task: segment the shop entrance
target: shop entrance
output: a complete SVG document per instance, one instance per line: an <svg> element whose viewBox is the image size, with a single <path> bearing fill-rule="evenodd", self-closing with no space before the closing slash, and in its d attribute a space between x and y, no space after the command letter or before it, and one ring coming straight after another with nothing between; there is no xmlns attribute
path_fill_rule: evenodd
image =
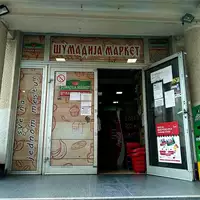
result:
<svg viewBox="0 0 200 200"><path fill-rule="evenodd" d="M134 172L133 165L131 153L129 151L129 146L143 148L144 153L144 130L142 121L143 106L142 99L142 70L132 70L100 69L98 72L98 138L98 173L125 174L133 174ZM140 156L139 167L139 171L143 173L145 172L146 164L143 152Z"/></svg>
<svg viewBox="0 0 200 200"><path fill-rule="evenodd" d="M162 60L149 67L140 66L137 71L133 66L122 64L122 70L103 70L106 63L100 64L96 63L83 68L79 62L72 68L55 64L47 66L24 67L21 71L18 107L13 149L11 170L15 173L54 174L97 174L97 167L100 172L111 172L119 169L123 171L128 169L127 148L127 142L140 143L141 148L145 145L147 174L187 180L194 180L194 163L191 126L189 116L191 116L187 86L187 78L184 63L184 57L182 53L178 53ZM101 68L98 77L96 70ZM101 126L97 123L100 118ZM133 173L133 169L128 171Z"/></svg>

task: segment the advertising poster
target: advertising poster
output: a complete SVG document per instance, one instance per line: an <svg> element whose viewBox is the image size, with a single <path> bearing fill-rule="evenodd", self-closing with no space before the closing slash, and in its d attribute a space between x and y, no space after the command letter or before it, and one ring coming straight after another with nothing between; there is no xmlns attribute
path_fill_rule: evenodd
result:
<svg viewBox="0 0 200 200"><path fill-rule="evenodd" d="M159 162L168 163L174 163L181 164L182 162L181 155L181 151L179 133L179 129L177 120L172 122L168 122L160 123L156 125L157 144L158 150L158 156Z"/></svg>
<svg viewBox="0 0 200 200"><path fill-rule="evenodd" d="M180 80L180 79L181 78L177 77L173 79L171 85L171 89L175 90L174 91L175 97L180 97L181 95Z"/></svg>
<svg viewBox="0 0 200 200"><path fill-rule="evenodd" d="M22 60L38 60L43 61L44 59L45 40L45 36L41 35L25 35L23 38L22 58Z"/></svg>
<svg viewBox="0 0 200 200"><path fill-rule="evenodd" d="M20 78L20 84L18 96L18 105L16 121L16 128L14 140L13 155L12 164L12 171L37 171L38 145L39 136L40 118L41 98L42 90L42 69L21 69Z"/></svg>

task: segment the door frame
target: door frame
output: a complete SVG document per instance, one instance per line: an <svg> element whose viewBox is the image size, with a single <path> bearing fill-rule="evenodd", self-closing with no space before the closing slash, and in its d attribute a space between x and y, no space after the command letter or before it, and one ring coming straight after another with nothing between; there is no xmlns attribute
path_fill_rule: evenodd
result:
<svg viewBox="0 0 200 200"><path fill-rule="evenodd" d="M97 85L97 70L94 68L88 69L77 67L76 68L70 67L69 68L67 64L61 67L57 65L49 65L48 72L48 78L49 76L48 83L47 96L46 113L45 128L44 143L43 163L42 174L97 174L97 148L98 143L97 138L98 140L97 121L97 94L98 96L97 90L98 92ZM75 166L63 168L63 170L58 170L62 168L59 166L50 166L50 160L51 138L52 130L51 132L52 126L53 101L54 89L54 79L55 73L56 71L75 72L94 72L94 162L92 166Z"/></svg>
<svg viewBox="0 0 200 200"><path fill-rule="evenodd" d="M192 111L189 108L190 102L190 98L187 97L187 92L189 88L187 88L187 81L186 77L187 77L185 66L183 61L184 57L184 53L180 52L154 63L149 67L145 69L143 69L142 77L143 81L143 95L144 93L143 100L144 116L145 140L146 158L147 174L171 178L178 179L193 181L194 179L194 172L193 153L194 151L192 143L193 143L192 138L192 133L190 138L191 129L191 125L189 119L191 115L191 113L183 114L184 126L185 136L186 153L187 165L187 170L180 169L168 168L154 166L150 166L149 161L149 156L148 151L149 153L148 134L148 124L147 115L146 94L145 75L145 71L175 58L178 58L179 68L180 82L181 88L186 88L181 91L182 95L183 93L182 101L182 108L188 112ZM184 101L185 103L184 105L183 103Z"/></svg>

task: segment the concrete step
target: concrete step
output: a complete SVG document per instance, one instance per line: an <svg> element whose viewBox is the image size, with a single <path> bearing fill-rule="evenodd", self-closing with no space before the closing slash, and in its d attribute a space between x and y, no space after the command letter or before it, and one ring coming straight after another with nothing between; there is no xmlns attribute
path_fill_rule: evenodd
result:
<svg viewBox="0 0 200 200"><path fill-rule="evenodd" d="M0 198L0 200L200 200L200 195L198 196L141 196L133 197L135 196L125 197L72 197L68 198L66 197L60 198L56 197L48 198L43 197L43 198L9 198Z"/></svg>

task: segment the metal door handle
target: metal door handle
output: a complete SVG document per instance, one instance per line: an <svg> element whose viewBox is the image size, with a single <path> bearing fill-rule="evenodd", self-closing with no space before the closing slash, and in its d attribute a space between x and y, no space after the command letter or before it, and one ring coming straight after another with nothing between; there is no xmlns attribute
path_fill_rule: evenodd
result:
<svg viewBox="0 0 200 200"><path fill-rule="evenodd" d="M182 114L187 114L188 113L185 109L181 111L180 111L177 113L178 115L184 113Z"/></svg>
<svg viewBox="0 0 200 200"><path fill-rule="evenodd" d="M48 162L50 160L49 157L45 157L44 159L44 163Z"/></svg>
<svg viewBox="0 0 200 200"><path fill-rule="evenodd" d="M90 117L86 116L85 119L88 124L90 121Z"/></svg>

